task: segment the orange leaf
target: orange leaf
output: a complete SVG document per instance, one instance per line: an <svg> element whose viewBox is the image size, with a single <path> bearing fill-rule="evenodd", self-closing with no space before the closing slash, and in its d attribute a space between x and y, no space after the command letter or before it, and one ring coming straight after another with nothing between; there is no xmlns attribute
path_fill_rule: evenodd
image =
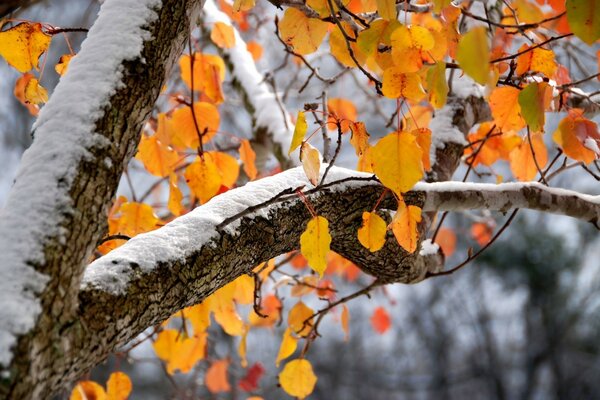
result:
<svg viewBox="0 0 600 400"><path fill-rule="evenodd" d="M384 220L374 212L363 212L362 217L363 222L361 227L358 231L358 239L361 244L372 252L380 250L385 243L385 241L387 226Z"/></svg>
<svg viewBox="0 0 600 400"><path fill-rule="evenodd" d="M168 200L167 207L171 213L176 216L180 216L184 212L184 208L182 204L183 195L180 189L179 189L177 181L178 181L176 174L171 174L169 181L169 196Z"/></svg>
<svg viewBox="0 0 600 400"><path fill-rule="evenodd" d="M354 147L357 156L361 156L370 146L368 141L370 136L366 130L365 124L362 122L358 122L356 123L350 123L349 125L351 132L350 144Z"/></svg>
<svg viewBox="0 0 600 400"><path fill-rule="evenodd" d="M447 258L451 257L455 250L456 244L456 236L453 230L448 228L441 228L438 232L435 242L440 246L443 252L445 257Z"/></svg>
<svg viewBox="0 0 600 400"><path fill-rule="evenodd" d="M344 304L342 307L341 322L342 328L344 332L345 337L344 341L348 341L349 337L349 325L350 317L348 309L348 307Z"/></svg>
<svg viewBox="0 0 600 400"><path fill-rule="evenodd" d="M39 106L35 104L31 104L31 103L27 101L25 94L25 90L30 80L35 79L33 74L29 73L24 73L21 77L17 79L14 90L14 95L19 101L22 104L26 107L33 116L37 116L39 110Z"/></svg>
<svg viewBox="0 0 600 400"><path fill-rule="evenodd" d="M219 127L220 117L217 108L212 104L205 102L196 102L194 105L194 112L187 106L176 109L173 113L171 118L168 122L173 145L195 149L199 146L199 137L202 136L203 143L207 143L216 133ZM194 113L196 122L194 123Z"/></svg>
<svg viewBox="0 0 600 400"><path fill-rule="evenodd" d="M311 268L322 276L326 268L326 256L330 249L331 239L329 232L328 220L321 216L314 216L308 223L306 229L302 234L300 239L301 251L302 255L306 258Z"/></svg>
<svg viewBox="0 0 600 400"><path fill-rule="evenodd" d="M144 168L151 174L161 177L167 176L171 174L179 160L179 156L174 150L160 142L156 135L150 136L143 134L140 143L138 147L138 151L135 158L139 160L144 164Z"/></svg>
<svg viewBox="0 0 600 400"><path fill-rule="evenodd" d="M152 207L146 204L131 202L126 202L121 205L119 209L119 218L117 219L111 234L120 233L132 237L140 233L148 232L157 228L157 225L160 221L154 213Z"/></svg>
<svg viewBox="0 0 600 400"><path fill-rule="evenodd" d="M355 105L351 101L340 98L330 98L327 102L327 107L329 114L333 114L328 118L327 125L329 130L337 130L336 123L339 119L341 127L341 131L345 133L350 129L350 125L357 117L357 111Z"/></svg>
<svg viewBox="0 0 600 400"><path fill-rule="evenodd" d="M538 167L542 171L548 160L547 150L542 138L541 134L535 133L531 135L531 146L528 139L524 139L520 145L510 153L510 162L511 170L516 178L521 181L532 181L539 172Z"/></svg>
<svg viewBox="0 0 600 400"><path fill-rule="evenodd" d="M250 144L249 140L243 139L239 150L240 158L244 165L244 171L251 181L252 180L256 179L258 173L255 165L256 155Z"/></svg>
<svg viewBox="0 0 600 400"><path fill-rule="evenodd" d="M252 310L249 316L249 322L254 326L261 326L265 327L272 326L279 320L281 312L282 305L280 300L276 296L271 294L262 299L261 306L261 313L268 316L265 319L259 316Z"/></svg>
<svg viewBox="0 0 600 400"><path fill-rule="evenodd" d="M571 111L567 117L560 121L557 129L553 135L554 140L563 150L566 155L575 160L589 164L600 156L594 149L600 147L600 136L597 125L593 122L583 117L581 113L577 111Z"/></svg>
<svg viewBox="0 0 600 400"><path fill-rule="evenodd" d="M12 66L20 72L24 73L34 68L38 69L38 60L41 54L47 50L51 40L51 36L42 31L42 25L39 23L33 23L23 22L7 30L0 33L0 56L4 57L8 64Z"/></svg>
<svg viewBox="0 0 600 400"><path fill-rule="evenodd" d="M416 250L418 242L418 223L421 222L421 208L411 205L407 206L401 199L398 204L398 209L391 223L392 230L398 242L407 252L412 253Z"/></svg>
<svg viewBox="0 0 600 400"><path fill-rule="evenodd" d="M371 150L372 159L374 172L385 186L393 190L396 194L400 194L409 190L422 178L424 174L422 162L422 149L418 144L415 136L407 132L392 132L381 139Z"/></svg>
<svg viewBox="0 0 600 400"><path fill-rule="evenodd" d="M230 188L234 186L239 176L239 165L237 160L232 156L228 154L223 152L212 151L205 153L205 157L212 157L222 178L221 184L225 187Z"/></svg>
<svg viewBox="0 0 600 400"><path fill-rule="evenodd" d="M91 381L81 381L75 387L71 393L69 400L107 400L106 392L102 386L95 382Z"/></svg>
<svg viewBox="0 0 600 400"><path fill-rule="evenodd" d="M110 376L107 382L107 400L126 400L129 396L132 390L132 384L130 379L126 373L120 372L113 372Z"/></svg>
<svg viewBox="0 0 600 400"><path fill-rule="evenodd" d="M227 376L227 371L229 364L229 360L225 359L221 360L218 360L212 363L206 372L205 377L205 384L208 390L212 393L229 392L231 389Z"/></svg>
<svg viewBox="0 0 600 400"><path fill-rule="evenodd" d="M286 9L283 17L279 24L279 33L284 42L293 48L295 52L301 55L305 55L313 52L317 50L324 38L328 30L329 24L318 19L308 17L301 11L291 7Z"/></svg>
<svg viewBox="0 0 600 400"><path fill-rule="evenodd" d="M522 75L529 72L538 72L543 73L546 77L551 78L553 77L557 70L558 66L555 60L555 55L553 51L544 49L540 47L538 47L517 57L517 67L515 71L517 75ZM518 53L528 50L531 46L524 44L519 49Z"/></svg>
<svg viewBox="0 0 600 400"><path fill-rule="evenodd" d="M416 129L410 132L416 139L418 144L422 151L422 158L421 158L424 170L428 172L431 168L430 156L431 138L432 133L430 129L426 128L422 128Z"/></svg>
<svg viewBox="0 0 600 400"><path fill-rule="evenodd" d="M224 100L221 85L225 77L225 65L223 59L219 56L200 53L194 53L193 66L193 77L191 71L192 58L188 55L184 55L180 58L179 63L182 79L188 86L196 91L204 91L205 94L216 103L220 103Z"/></svg>
<svg viewBox="0 0 600 400"><path fill-rule="evenodd" d="M387 311L382 307L377 307L371 317L370 320L372 326L375 331L380 334L384 334L391 326L391 320L389 315Z"/></svg>
<svg viewBox="0 0 600 400"><path fill-rule="evenodd" d="M312 393L317 380L309 361L305 359L296 359L287 363L279 376L279 381L285 392L291 396L297 397L303 399Z"/></svg>
<svg viewBox="0 0 600 400"><path fill-rule="evenodd" d="M484 246L491 240L493 231L491 227L487 224L478 222L471 225L471 235L477 242L480 246Z"/></svg>
<svg viewBox="0 0 600 400"><path fill-rule="evenodd" d="M304 142L301 147L300 154L300 158L305 173L310 182L315 186L318 186L320 168L321 164L321 156L319 150L314 147L308 143Z"/></svg>
<svg viewBox="0 0 600 400"><path fill-rule="evenodd" d="M235 37L233 27L229 25L222 22L216 22L213 26L210 37L213 42L219 47L224 48L231 48L235 46Z"/></svg>
<svg viewBox="0 0 600 400"><path fill-rule="evenodd" d="M25 102L32 104L40 104L48 102L48 94L46 89L40 85L39 81L35 78L30 78L25 87L24 92Z"/></svg>
<svg viewBox="0 0 600 400"><path fill-rule="evenodd" d="M525 127L526 124L521 114L521 108L518 101L520 92L517 88L509 87L500 87L494 89L490 96L490 102L489 102L492 114L497 127L502 131L517 131Z"/></svg>
<svg viewBox="0 0 600 400"><path fill-rule="evenodd" d="M255 62L259 60L262 56L263 52L263 48L258 42L254 41L248 41L246 44L248 52L252 55L252 57Z"/></svg>

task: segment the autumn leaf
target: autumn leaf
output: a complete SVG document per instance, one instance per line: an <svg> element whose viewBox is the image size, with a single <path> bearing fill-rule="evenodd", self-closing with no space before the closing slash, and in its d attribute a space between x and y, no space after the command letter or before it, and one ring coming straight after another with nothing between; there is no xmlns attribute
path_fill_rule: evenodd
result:
<svg viewBox="0 0 600 400"><path fill-rule="evenodd" d="M186 308L183 313L185 317L189 320L192 325L194 334L195 335L205 332L211 323L210 316L210 301L205 301L199 304Z"/></svg>
<svg viewBox="0 0 600 400"><path fill-rule="evenodd" d="M330 249L331 239L329 232L328 220L321 216L315 216L308 222L307 227L301 236L300 241L302 255L307 259L310 267L318 273L321 277L326 268L326 256Z"/></svg>
<svg viewBox="0 0 600 400"><path fill-rule="evenodd" d="M569 115L560 121L556 130L553 135L553 139L561 148L567 156L575 160L589 164L595 160L600 156L595 150L600 146L600 135L596 123L585 118L579 110L572 110Z"/></svg>
<svg viewBox="0 0 600 400"><path fill-rule="evenodd" d="M490 106L493 118L496 125L501 131L517 131L525 127L526 123L521 114L521 108L519 102L519 89L512 87L499 87L494 89L490 96Z"/></svg>
<svg viewBox="0 0 600 400"><path fill-rule="evenodd" d="M283 336L276 360L276 366L279 367L280 362L285 359L292 355L295 351L297 347L297 340L292 334L292 328L287 328L284 333Z"/></svg>
<svg viewBox="0 0 600 400"><path fill-rule="evenodd" d="M72 400L108 400L105 391L103 387L97 383L92 381L81 381L75 387L72 391L69 399Z"/></svg>
<svg viewBox="0 0 600 400"><path fill-rule="evenodd" d="M175 166L179 161L179 155L172 149L159 141L156 135L150 136L143 134L140 143L138 147L138 151L135 157L143 163L145 169L152 174L161 177L167 176L171 174Z"/></svg>
<svg viewBox="0 0 600 400"><path fill-rule="evenodd" d="M224 80L226 68L223 59L219 56L201 53L194 53L193 64L193 77L192 74L192 58L188 55L184 55L180 58L179 63L181 73L181 77L188 87L192 88L196 91L202 91L211 99L216 103L220 103L224 100L221 85Z"/></svg>
<svg viewBox="0 0 600 400"><path fill-rule="evenodd" d="M520 93L518 99L521 109L521 113L525 121L529 126L531 131L536 132L543 132L545 123L545 111L550 105L552 98L552 88L545 82L532 82L523 89Z"/></svg>
<svg viewBox="0 0 600 400"><path fill-rule="evenodd" d="M233 8L236 12L240 12L247 11L251 9L255 6L255 0L234 0L233 4Z"/></svg>
<svg viewBox="0 0 600 400"><path fill-rule="evenodd" d="M542 135L538 133L531 133L531 145L526 137L519 146L510 153L510 162L511 170L516 178L521 181L532 181L541 169L542 171L548 161L547 150L542 138Z"/></svg>
<svg viewBox="0 0 600 400"><path fill-rule="evenodd" d="M465 155L468 155L467 161L474 167L480 164L490 166L500 158L508 160L510 152L521 143L521 138L513 132L500 132L493 122L488 121L480 124L476 132L468 134L468 140L473 144L465 148Z"/></svg>
<svg viewBox="0 0 600 400"><path fill-rule="evenodd" d="M342 306L341 321L341 325L344 332L344 340L348 342L349 336L349 325L350 317L348 309L348 308L345 304Z"/></svg>
<svg viewBox="0 0 600 400"><path fill-rule="evenodd" d="M301 11L290 7L285 10L283 18L279 23L279 32L281 37L284 42L293 48L295 52L301 55L309 54L315 51L319 47L327 32L329 24L318 19L308 17Z"/></svg>
<svg viewBox="0 0 600 400"><path fill-rule="evenodd" d="M416 139L417 143L422 151L422 156L421 158L424 170L427 171L431 170L430 152L431 142L432 133L430 129L426 128L422 128L416 129L410 132Z"/></svg>
<svg viewBox="0 0 600 400"><path fill-rule="evenodd" d="M196 334L192 337L186 337L177 330L171 329L167 329L160 332L153 344L154 351L159 358L167 363L167 372L172 375L179 369L183 374L189 372L195 365L199 361L205 357L207 334L203 333Z"/></svg>
<svg viewBox="0 0 600 400"><path fill-rule="evenodd" d="M194 105L194 111L188 106L182 107L175 110L172 115L172 118L168 120L168 127L173 145L181 147L196 149L200 142L199 137L202 136L203 143L207 143L216 133L219 127L220 121L220 117L217 109L213 104L206 102L196 102Z"/></svg>
<svg viewBox="0 0 600 400"><path fill-rule="evenodd" d="M391 320L389 315L386 310L382 307L377 307L374 311L370 319L371 324L374 330L379 334L383 334L389 330L391 326Z"/></svg>
<svg viewBox="0 0 600 400"><path fill-rule="evenodd" d="M358 239L361 244L372 252L380 250L385 243L385 239L387 228L386 222L375 212L363 212L362 217L362 225L358 232Z"/></svg>
<svg viewBox="0 0 600 400"><path fill-rule="evenodd" d="M227 49L235 46L235 39L234 30L232 26L221 22L215 22L210 35L211 39L218 47Z"/></svg>
<svg viewBox="0 0 600 400"><path fill-rule="evenodd" d="M107 382L107 400L126 400L131 392L132 390L132 384L130 379L126 373L120 372L113 372L110 376Z"/></svg>
<svg viewBox="0 0 600 400"><path fill-rule="evenodd" d="M379 19L370 23L369 27L359 32L357 40L357 46L366 57L376 57L378 52L378 48L380 44L391 45L391 35L395 29L396 29L401 25L397 20L387 21L383 19Z"/></svg>
<svg viewBox="0 0 600 400"><path fill-rule="evenodd" d="M236 158L226 153L217 151L210 151L204 153L205 157L211 157L214 161L221 176L221 184L226 187L230 188L234 186L239 176L239 166L238 162Z"/></svg>
<svg viewBox="0 0 600 400"><path fill-rule="evenodd" d="M317 379L313 371L312 366L308 360L304 359L298 359L290 361L286 364L283 370L279 375L279 381L284 391L291 396L297 397L301 399L305 398L313 392Z"/></svg>
<svg viewBox="0 0 600 400"><path fill-rule="evenodd" d="M47 50L51 41L51 36L42 31L42 25L39 23L33 23L23 22L11 28L0 33L0 55L12 66L20 72L25 73L33 68L38 69L38 60L41 54Z"/></svg>
<svg viewBox="0 0 600 400"><path fill-rule="evenodd" d="M39 106L31 103L26 99L25 90L30 80L35 79L34 74L28 73L24 73L21 77L17 79L13 93L17 100L27 108L31 115L36 116L39 112Z"/></svg>
<svg viewBox="0 0 600 400"><path fill-rule="evenodd" d="M456 58L462 70L477 82L483 85L487 83L489 76L490 47L487 35L487 28L483 27L476 27L469 31L460 39L456 53Z"/></svg>
<svg viewBox="0 0 600 400"><path fill-rule="evenodd" d="M169 196L168 200L167 207L171 213L176 216L180 216L184 212L184 208L182 203L183 195L181 191L178 186L178 179L176 175L172 173L169 179Z"/></svg>
<svg viewBox="0 0 600 400"><path fill-rule="evenodd" d="M385 20L391 21L396 19L397 17L396 3L395 0L376 0L377 8L380 17Z"/></svg>
<svg viewBox="0 0 600 400"><path fill-rule="evenodd" d="M206 372L205 377L205 384L208 390L212 393L228 392L231 391L231 387L228 381L227 375L227 371L229 364L229 360L225 359L217 360L212 363Z"/></svg>
<svg viewBox="0 0 600 400"><path fill-rule="evenodd" d="M119 216L113 226L111 233L120 233L132 237L140 233L148 232L157 228L157 225L160 221L154 212L151 206L147 204L132 202L126 202L121 205L118 212Z"/></svg>
<svg viewBox="0 0 600 400"><path fill-rule="evenodd" d="M484 246L492 239L493 230L488 224L480 222L475 222L471 227L471 235L480 246Z"/></svg>
<svg viewBox="0 0 600 400"><path fill-rule="evenodd" d="M422 86L421 79L417 73L404 73L402 67L393 66L384 70L382 86L382 91L385 96L389 98L398 98L402 97L415 102L419 102L425 98L426 94Z"/></svg>
<svg viewBox="0 0 600 400"><path fill-rule="evenodd" d="M357 109L353 102L342 98L330 98L327 102L327 109L330 115L328 119L327 124L329 130L337 130L337 121L340 121L341 131L346 134L350 128L351 123L355 121L357 117Z"/></svg>
<svg viewBox="0 0 600 400"><path fill-rule="evenodd" d="M221 186L223 179L213 157L205 154L203 158L198 157L185 170L184 175L189 187L192 192L201 202L203 204L205 203L217 194Z"/></svg>
<svg viewBox="0 0 600 400"><path fill-rule="evenodd" d="M305 114L303 111L299 111L293 135L290 147L288 154L289 155L297 148L302 144L305 135L307 131L308 126L306 120Z"/></svg>
<svg viewBox="0 0 600 400"><path fill-rule="evenodd" d="M409 27L401 24L391 35L392 54L397 71L405 73L419 71L423 65L423 59L428 51L434 47L434 39L430 31L425 27L414 25Z"/></svg>
<svg viewBox="0 0 600 400"><path fill-rule="evenodd" d="M418 223L421 222L421 208L411 205L406 205L403 200L398 202L398 209L392 220L391 225L392 231L398 242L407 252L412 253L417 249L419 233L418 232Z"/></svg>
<svg viewBox="0 0 600 400"><path fill-rule="evenodd" d="M429 94L429 100L435 109L441 109L446 103L447 96L449 89L446 77L446 67L445 62L441 61L428 69L427 74L427 90Z"/></svg>
<svg viewBox="0 0 600 400"><path fill-rule="evenodd" d="M347 67L352 68L365 63L367 56L362 53L355 40L348 41L345 37L350 37L351 39L355 39L351 25L344 21L342 21L339 26L334 26L329 38L330 52L341 64ZM352 51L352 55L348 47L349 44Z"/></svg>
<svg viewBox="0 0 600 400"><path fill-rule="evenodd" d="M48 93L46 89L42 87L37 78L31 78L27 83L24 90L24 94L25 102L38 105L48 102Z"/></svg>
<svg viewBox="0 0 600 400"><path fill-rule="evenodd" d="M55 70L58 74L62 76L65 75L68 69L68 66L71 60L75 55L70 54L66 54L62 56L61 56L58 63L55 66Z"/></svg>
<svg viewBox="0 0 600 400"><path fill-rule="evenodd" d="M288 324L292 331L294 333L299 336L307 336L310 332L312 328L312 318L314 312L311 308L307 306L301 301L300 301L290 309L288 316Z"/></svg>
<svg viewBox="0 0 600 400"><path fill-rule="evenodd" d="M589 45L591 45L600 38L600 14L598 10L600 10L600 0L566 0L566 4L567 20L572 31L576 36Z"/></svg>
<svg viewBox="0 0 600 400"><path fill-rule="evenodd" d="M243 390L247 392L251 392L257 390L259 386L258 382L264 373L265 369L262 364L257 362L251 366L248 370L246 374L238 383L238 387Z"/></svg>
<svg viewBox="0 0 600 400"><path fill-rule="evenodd" d="M543 73L546 77L551 78L553 77L557 70L558 66L555 60L555 55L553 51L544 49L540 47L535 48L532 50L528 50L532 47L526 44L525 44L519 48L519 53L526 52L517 57L517 67L515 71L516 75L522 75L526 73L535 72Z"/></svg>
<svg viewBox="0 0 600 400"><path fill-rule="evenodd" d="M321 162L321 155L318 149L314 147L307 142L303 142L301 148L300 154L300 158L305 173L310 182L317 187L319 178Z"/></svg>
<svg viewBox="0 0 600 400"><path fill-rule="evenodd" d="M409 190L422 178L424 174L422 162L422 150L418 144L415 136L407 132L392 132L383 138L371 149L373 166L374 172L385 186L393 190L396 194L400 194Z"/></svg>
<svg viewBox="0 0 600 400"><path fill-rule="evenodd" d="M247 50L252 56L253 60L256 62L262 57L264 50L263 48L258 42L254 41L248 41L247 43L246 41Z"/></svg>
<svg viewBox="0 0 600 400"><path fill-rule="evenodd" d="M438 232L435 241L440 247L442 250L444 255L447 259L452 256L455 250L456 246L456 242L457 240L456 235L452 229L448 228L441 228Z"/></svg>

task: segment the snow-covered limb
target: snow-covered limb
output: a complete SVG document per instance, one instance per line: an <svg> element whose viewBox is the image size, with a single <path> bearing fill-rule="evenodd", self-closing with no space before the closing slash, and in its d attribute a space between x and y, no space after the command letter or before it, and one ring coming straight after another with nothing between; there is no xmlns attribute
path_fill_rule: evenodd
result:
<svg viewBox="0 0 600 400"><path fill-rule="evenodd" d="M202 6L202 0L106 0L80 51L69 66L69 71L61 81L34 126L34 141L23 157L16 180L0 218L0 253L4 256L0 268L0 398L49 398L57 389L76 377L62 374L69 344L60 333L75 320L78 292L85 263L106 229L106 212L111 202L123 169L135 151L142 125L149 115L167 73L181 52L189 31L189 19L197 17Z"/></svg>
<svg viewBox="0 0 600 400"><path fill-rule="evenodd" d="M266 135L268 137L255 137L263 142L269 140L273 144L266 147L272 151L283 165L288 165L287 150L289 149L294 129L294 125L291 120L290 115L269 87L261 73L257 69L256 64L243 39L237 29L234 26L235 44L232 48L219 48L219 53L223 56L228 68L232 72L234 86L239 86L241 94L253 120L256 136ZM202 22L211 25L217 22L222 22L232 26L230 18L224 13L218 9L213 0L207 0L203 10Z"/></svg>

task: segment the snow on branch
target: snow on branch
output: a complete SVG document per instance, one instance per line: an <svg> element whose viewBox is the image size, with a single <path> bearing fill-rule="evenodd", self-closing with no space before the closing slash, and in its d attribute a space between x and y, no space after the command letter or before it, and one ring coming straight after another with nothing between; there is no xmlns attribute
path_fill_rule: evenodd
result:
<svg viewBox="0 0 600 400"><path fill-rule="evenodd" d="M249 105L255 127L265 129L272 140L279 148L275 150L276 154L285 155L290 145L294 127L288 112L270 89L263 76L258 70L252 56L238 30L233 26L229 17L217 8L213 0L207 0L203 10L202 23L212 24L222 22L233 27L235 38L235 45L231 48L219 49L233 75L235 81L239 82L245 101Z"/></svg>

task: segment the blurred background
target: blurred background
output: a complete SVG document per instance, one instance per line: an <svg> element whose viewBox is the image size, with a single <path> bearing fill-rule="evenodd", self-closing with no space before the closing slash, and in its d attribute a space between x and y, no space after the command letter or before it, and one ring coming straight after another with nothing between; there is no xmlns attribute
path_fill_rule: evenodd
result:
<svg viewBox="0 0 600 400"><path fill-rule="evenodd" d="M321 333L308 354L319 380L312 399L600 399L600 249L597 231L590 226L563 217L521 212L510 228L490 249L464 269L452 276L432 279L414 286L392 285L376 291L371 298L362 297L349 303L351 321L348 339L340 327L339 312L325 320ZM232 392L219 395L209 393L202 385L207 366L203 361L189 374L168 375L162 362L155 356L149 339L126 355L112 356L90 374L91 379L104 383L112 370L124 370L131 378L135 387L131 399L245 399L251 395L236 385L245 374L237 358L238 339L229 337L215 323L210 329L208 358L232 358L229 374ZM260 71L268 77L290 111L294 114L306 102L317 102L323 86L315 79L299 94L309 74L287 58L281 45L272 37L274 7L264 2L258 5L249 21L252 28L244 34L262 42L265 53L258 63ZM0 60L0 208L4 202L22 153L31 143L30 129L34 119L12 94L18 74ZM336 82L328 86L328 95L353 99L359 111L359 119L365 121L374 140L393 128L386 123L395 108L377 102L365 81L343 71ZM44 22L63 27L90 27L95 18L100 3L93 0L34 1L26 8L13 13L10 18ZM277 386L277 369L274 364L285 326L279 326L272 329L252 330L248 338L248 364L260 363L266 371L255 394L271 400L286 397ZM447 261L448 267L460 263L473 243L470 225L483 216L466 213L449 217L445 226L451 227L457 236L456 250ZM250 117L239 113L240 97L227 86L228 100L220 109L225 130L250 137ZM599 193L598 181L580 170L572 170L558 177L553 184L593 194ZM574 55L565 50L563 63L569 66L575 78L587 76L585 69L594 70L593 60L575 54L578 66L572 60ZM330 275L341 296L366 286L371 280L362 274L352 282L342 276ZM325 77L340 74L340 67L327 58L326 51L311 57ZM379 334L372 325L373 311L379 307L385 308L391 319L390 329ZM53 66L68 50L65 41L54 40L46 61ZM41 83L51 92L60 77L48 66ZM134 185L143 191L153 183L148 176L133 173ZM337 164L354 168L353 151L348 147ZM69 33L70 42L76 53L85 33ZM548 118L547 132L553 132L561 115ZM279 293L290 305L294 299L285 287ZM314 296L304 301L316 307L324 305ZM128 195L130 189L124 184L118 192ZM502 220L502 215L484 215L485 218ZM497 170L510 175L507 167L500 165ZM290 275L300 273L291 266L287 270ZM597 91L597 82L591 82L589 88Z"/></svg>

